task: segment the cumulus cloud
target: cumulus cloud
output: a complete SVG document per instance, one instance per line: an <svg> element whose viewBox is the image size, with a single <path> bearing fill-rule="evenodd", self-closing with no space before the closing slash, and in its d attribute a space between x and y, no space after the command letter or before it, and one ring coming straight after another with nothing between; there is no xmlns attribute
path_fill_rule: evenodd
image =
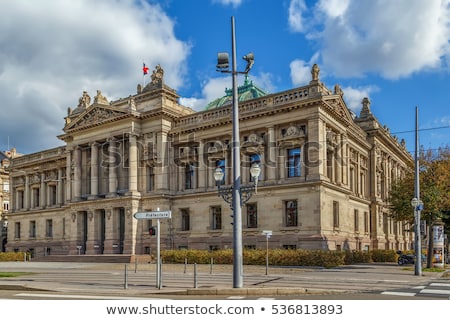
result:
<svg viewBox="0 0 450 320"><path fill-rule="evenodd" d="M379 89L375 86L370 86L354 87L348 86L342 88L344 95L344 99L346 103L348 108L350 109L358 115L362 107L362 101L364 97L370 98L371 93L377 92Z"/></svg>
<svg viewBox="0 0 450 320"><path fill-rule="evenodd" d="M303 32L305 29L303 13L306 9L307 8L305 3L304 0L291 0L288 11L288 24L291 31L296 32Z"/></svg>
<svg viewBox="0 0 450 320"><path fill-rule="evenodd" d="M158 5L152 5L144 1L116 0L113 7L108 0L89 1L85 0L72 1L66 0L55 1L43 0L35 3L24 0L2 2L2 12L7 12L0 21L0 94L2 98L0 124L0 135L4 141L8 135L10 144L22 152L28 153L64 144L55 137L62 133L67 107L75 107L82 92L86 90L93 96L98 88L110 101L128 95L136 90L136 85L142 81L142 61L145 61L151 70L158 62L165 70L165 82L177 90L183 83L186 72L186 58L190 52L190 45L175 38L173 22Z"/></svg>
<svg viewBox="0 0 450 320"><path fill-rule="evenodd" d="M420 1L400 0L396 1L320 0L314 6L315 15L300 25L310 25L308 29L298 27L290 29L305 33L307 38L313 40L320 48L322 61L321 66L337 77L359 77L371 73L378 74L388 79L396 79L409 76L413 73L434 68L440 68L450 52L449 40L450 36L450 9L449 0ZM298 6L301 0L292 0L289 12L289 22L291 26L296 26L291 21L298 21L305 9Z"/></svg>
<svg viewBox="0 0 450 320"><path fill-rule="evenodd" d="M229 5L234 6L232 7L237 7L244 1L242 0L213 0L213 3L219 3L226 6Z"/></svg>

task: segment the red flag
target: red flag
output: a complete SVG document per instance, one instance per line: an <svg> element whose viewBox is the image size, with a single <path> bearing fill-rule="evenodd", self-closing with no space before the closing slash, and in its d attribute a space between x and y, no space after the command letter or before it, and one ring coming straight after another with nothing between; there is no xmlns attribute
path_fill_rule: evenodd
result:
<svg viewBox="0 0 450 320"><path fill-rule="evenodd" d="M148 74L149 68L147 67L145 63L143 63L143 73L144 75Z"/></svg>

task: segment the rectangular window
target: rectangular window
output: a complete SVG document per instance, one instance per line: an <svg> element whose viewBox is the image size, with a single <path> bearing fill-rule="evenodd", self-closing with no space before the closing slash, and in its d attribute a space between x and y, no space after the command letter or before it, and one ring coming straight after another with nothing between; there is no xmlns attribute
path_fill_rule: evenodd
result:
<svg viewBox="0 0 450 320"><path fill-rule="evenodd" d="M300 157L301 153L300 148L292 148L294 149L289 149L287 150L288 156L287 165L288 173L288 177L300 177L301 173L301 164Z"/></svg>
<svg viewBox="0 0 450 320"><path fill-rule="evenodd" d="M40 189L38 188L34 188L32 189L33 199L33 208L39 207L40 203Z"/></svg>
<svg viewBox="0 0 450 320"><path fill-rule="evenodd" d="M52 219L47 219L46 222L46 237L51 237L49 238L53 237L53 224Z"/></svg>
<svg viewBox="0 0 450 320"><path fill-rule="evenodd" d="M226 169L226 164L224 159L221 159L216 161L216 169L218 168L222 171L223 175L222 181L220 182L224 183L226 180L226 172L225 167Z"/></svg>
<svg viewBox="0 0 450 320"><path fill-rule="evenodd" d="M222 229L222 224L221 207L219 206L215 207L211 207L212 219L212 229L214 230L218 230Z"/></svg>
<svg viewBox="0 0 450 320"><path fill-rule="evenodd" d="M151 166L147 166L147 191L153 191L154 189L155 178L154 173L154 168Z"/></svg>
<svg viewBox="0 0 450 320"><path fill-rule="evenodd" d="M20 239L21 235L21 227L20 222L16 222L15 225L15 237L16 239Z"/></svg>
<svg viewBox="0 0 450 320"><path fill-rule="evenodd" d="M49 187L50 204L51 205L56 205L57 199L57 189L56 185L52 185L50 186Z"/></svg>
<svg viewBox="0 0 450 320"><path fill-rule="evenodd" d="M257 228L258 223L257 220L257 207L256 203L251 203L253 204L248 204L246 205L247 213L247 228Z"/></svg>
<svg viewBox="0 0 450 320"><path fill-rule="evenodd" d="M333 201L333 227L335 228L339 228L339 202L335 201Z"/></svg>
<svg viewBox="0 0 450 320"><path fill-rule="evenodd" d="M295 245L283 245L283 247L282 245L283 249L288 250L296 250L297 248L297 246Z"/></svg>
<svg viewBox="0 0 450 320"><path fill-rule="evenodd" d="M17 193L17 199L18 199L17 203L18 207L17 209L24 209L24 190L18 190Z"/></svg>
<svg viewBox="0 0 450 320"><path fill-rule="evenodd" d="M369 233L369 216L368 212L364 212L364 231L365 233Z"/></svg>
<svg viewBox="0 0 450 320"><path fill-rule="evenodd" d="M290 201L285 201L285 223L286 227L289 227L298 226L298 215L297 204L297 200L288 200Z"/></svg>
<svg viewBox="0 0 450 320"><path fill-rule="evenodd" d="M4 201L3 204L3 210L4 212L8 212L9 210L9 201Z"/></svg>
<svg viewBox="0 0 450 320"><path fill-rule="evenodd" d="M184 231L189 231L190 229L190 214L189 209L182 209L180 210L181 214L181 230Z"/></svg>
<svg viewBox="0 0 450 320"><path fill-rule="evenodd" d="M359 214L358 210L355 209L354 212L354 230L355 232L359 232Z"/></svg>
<svg viewBox="0 0 450 320"><path fill-rule="evenodd" d="M9 182L5 181L3 184L3 192L9 192Z"/></svg>
<svg viewBox="0 0 450 320"><path fill-rule="evenodd" d="M36 222L34 221L30 221L29 228L30 228L29 233L30 238L36 238Z"/></svg>
<svg viewBox="0 0 450 320"><path fill-rule="evenodd" d="M185 189L191 189L193 188L194 172L195 168L193 164L186 164L185 169Z"/></svg>

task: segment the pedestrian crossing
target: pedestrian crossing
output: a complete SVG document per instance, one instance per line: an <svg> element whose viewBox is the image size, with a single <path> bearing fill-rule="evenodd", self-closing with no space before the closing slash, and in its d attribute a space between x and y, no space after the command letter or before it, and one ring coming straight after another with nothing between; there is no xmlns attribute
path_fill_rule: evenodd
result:
<svg viewBox="0 0 450 320"><path fill-rule="evenodd" d="M450 299L450 281L440 280L442 281L434 281L425 285L412 287L411 288L397 289L392 290L384 291L380 294L387 295L410 297L417 296L424 297L444 299Z"/></svg>

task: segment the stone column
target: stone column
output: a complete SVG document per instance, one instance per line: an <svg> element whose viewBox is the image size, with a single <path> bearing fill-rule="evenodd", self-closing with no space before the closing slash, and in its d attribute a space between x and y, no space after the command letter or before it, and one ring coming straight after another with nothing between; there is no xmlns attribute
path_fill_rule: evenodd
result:
<svg viewBox="0 0 450 320"><path fill-rule="evenodd" d="M268 128L268 132L267 149L266 156L264 160L266 160L262 163L265 164L267 175L267 180L275 180L276 178L277 161L276 157L277 153L275 137L274 127L272 126Z"/></svg>
<svg viewBox="0 0 450 320"><path fill-rule="evenodd" d="M138 192L138 155L137 138L135 134L131 133L129 136L129 184L128 191L133 194Z"/></svg>
<svg viewBox="0 0 450 320"><path fill-rule="evenodd" d="M198 148L198 188L202 188L204 189L207 185L207 173L206 171L208 170L207 166L205 162L206 161L204 155L204 149L205 147L204 140L200 140Z"/></svg>
<svg viewBox="0 0 450 320"><path fill-rule="evenodd" d="M167 150L167 132L162 132L157 135L157 144L158 164L155 168L156 172L155 173L155 190L168 190L168 163L167 155L168 157Z"/></svg>
<svg viewBox="0 0 450 320"><path fill-rule="evenodd" d="M86 250L85 254L94 254L98 253L95 247L94 246L96 242L97 231L96 228L97 213L93 210L89 210L87 213L87 233Z"/></svg>
<svg viewBox="0 0 450 320"><path fill-rule="evenodd" d="M72 169L71 165L72 161L71 152L72 151L68 150L66 152L66 200L68 203L72 199L71 194L72 196L72 188L71 175Z"/></svg>
<svg viewBox="0 0 450 320"><path fill-rule="evenodd" d="M57 187L56 194L56 204L58 205L62 205L63 202L62 197L62 170L60 167L58 170L57 180L57 184L56 189Z"/></svg>
<svg viewBox="0 0 450 320"><path fill-rule="evenodd" d="M25 180L24 198L24 204L23 208L27 210L31 209L30 208L30 183L29 179L30 179L28 175L26 175Z"/></svg>
<svg viewBox="0 0 450 320"><path fill-rule="evenodd" d="M77 145L74 150L74 171L73 192L73 199L76 200L80 200L81 198L81 150Z"/></svg>
<svg viewBox="0 0 450 320"><path fill-rule="evenodd" d="M342 183L342 170L343 166L342 157L343 159L342 150L342 134L337 134L337 139L336 158L336 176L335 176L337 185L341 185Z"/></svg>
<svg viewBox="0 0 450 320"><path fill-rule="evenodd" d="M47 204L46 193L45 174L46 173L41 173L40 182L40 189L39 198L40 196L39 203L39 207L44 208L45 208Z"/></svg>
<svg viewBox="0 0 450 320"><path fill-rule="evenodd" d="M108 192L109 190L109 196L116 196L117 188L117 171L115 154L116 144L116 140L112 137L109 141L109 187Z"/></svg>
<svg viewBox="0 0 450 320"><path fill-rule="evenodd" d="M97 142L93 142L92 144L91 142L91 175L90 179L91 187L91 194L90 198L96 198L98 194L99 186L98 181L99 183L99 178L98 173L99 175L98 167L99 169L98 162L99 156L98 152L98 148L99 144Z"/></svg>
<svg viewBox="0 0 450 320"><path fill-rule="evenodd" d="M207 169L208 183L208 187L212 187L216 186L216 183L214 177L214 170L216 169L216 165L215 160L213 160L209 159L208 162L209 164Z"/></svg>

